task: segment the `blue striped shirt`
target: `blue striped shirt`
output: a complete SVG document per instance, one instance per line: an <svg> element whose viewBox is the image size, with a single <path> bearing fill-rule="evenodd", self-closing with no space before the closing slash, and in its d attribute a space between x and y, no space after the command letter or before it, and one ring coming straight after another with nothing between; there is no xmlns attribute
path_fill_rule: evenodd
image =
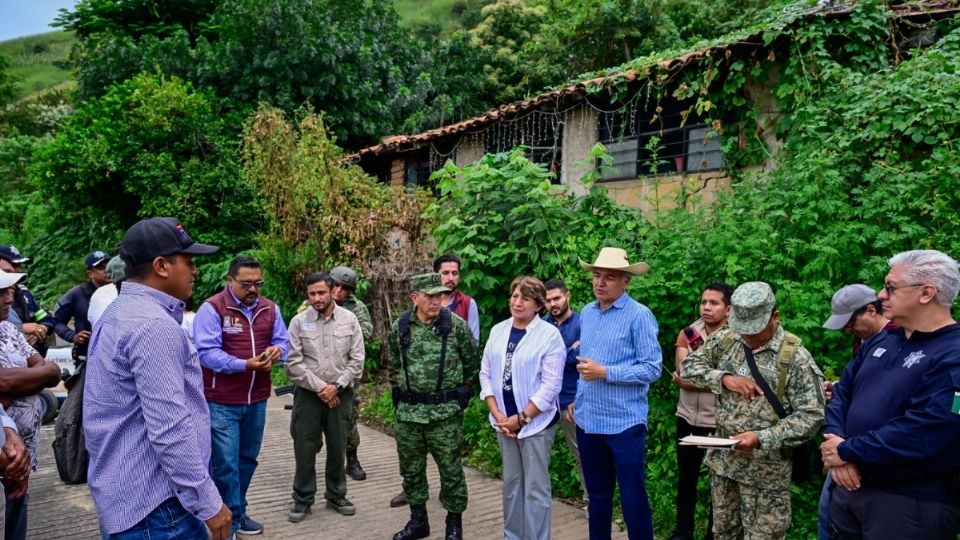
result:
<svg viewBox="0 0 960 540"><path fill-rule="evenodd" d="M646 424L648 412L647 392L650 385L660 377L662 362L662 350L657 340L658 324L650 310L624 293L608 309L600 310L597 300L589 304L581 312L580 356L591 359L606 367L606 380L587 381L579 378L575 403L575 423L586 432L593 434L617 434L638 424Z"/></svg>
<svg viewBox="0 0 960 540"><path fill-rule="evenodd" d="M125 282L118 297L104 312L91 337L85 380L83 407L83 424L89 456L88 481L103 530L112 535L132 527L168 498L177 497L184 508L202 520L208 520L220 510L222 502L215 485L208 472L211 450L209 413L204 395L198 354L181 325L184 303L153 288L135 282Z"/></svg>

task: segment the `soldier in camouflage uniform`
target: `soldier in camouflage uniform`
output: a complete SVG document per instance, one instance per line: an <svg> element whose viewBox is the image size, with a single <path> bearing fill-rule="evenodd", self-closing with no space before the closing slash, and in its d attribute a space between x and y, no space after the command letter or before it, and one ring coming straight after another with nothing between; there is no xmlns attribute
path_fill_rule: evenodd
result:
<svg viewBox="0 0 960 540"><path fill-rule="evenodd" d="M822 386L822 375L809 352L791 335L780 326L775 298L769 285L760 281L742 284L733 294L729 328L716 331L706 343L687 357L680 368L682 378L697 386L709 389L718 396L716 404L716 436L738 440L734 451L708 450L706 461L710 467L715 539L784 539L791 520L789 491L792 467L790 449L811 439L823 423L825 402ZM746 357L745 346L752 351L758 370L773 392L782 395L781 402L788 416L780 420L751 373ZM781 392L778 361L789 362ZM779 359L782 346L795 350L788 358Z"/></svg>
<svg viewBox="0 0 960 540"><path fill-rule="evenodd" d="M339 266L332 269L331 274L336 284L332 292L334 301L340 306L352 312L359 321L365 342L369 342L373 334L373 326L371 317L368 309L364 303L355 297L353 293L357 285L358 277L355 271L348 267ZM346 472L353 479L359 481L365 480L367 476L358 459L357 450L360 441L357 423L360 413L360 392L355 383L353 397L353 412L347 438L346 463Z"/></svg>
<svg viewBox="0 0 960 540"><path fill-rule="evenodd" d="M463 410L470 395L468 384L476 379L479 369L479 355L477 346L466 323L441 306L441 294L450 290L441 285L439 274L429 273L411 277L411 299L415 305L414 309L405 313L393 324L389 339L389 350L394 382L394 402L396 406L396 441L404 490L411 509L411 518L404 528L393 536L394 540L411 540L428 537L430 532L425 503L429 497L426 469L426 458L428 451L437 463L443 495L442 504L447 511L445 540L462 540L462 514L467 504L467 488L461 460ZM446 339L445 353L441 352Z"/></svg>

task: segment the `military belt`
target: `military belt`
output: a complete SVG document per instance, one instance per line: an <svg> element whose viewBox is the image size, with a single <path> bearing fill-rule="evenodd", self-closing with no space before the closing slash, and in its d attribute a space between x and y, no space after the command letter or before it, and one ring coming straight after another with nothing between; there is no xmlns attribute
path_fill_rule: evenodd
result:
<svg viewBox="0 0 960 540"><path fill-rule="evenodd" d="M458 393L455 388L454 390L445 390L438 392L423 393L407 391L397 391L397 399L401 402L411 404L422 404L437 405L458 399Z"/></svg>

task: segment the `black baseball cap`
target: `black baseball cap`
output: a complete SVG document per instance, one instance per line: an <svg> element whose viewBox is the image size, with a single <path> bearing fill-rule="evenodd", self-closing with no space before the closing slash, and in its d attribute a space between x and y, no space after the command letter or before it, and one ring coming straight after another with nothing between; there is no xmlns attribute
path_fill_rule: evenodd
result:
<svg viewBox="0 0 960 540"><path fill-rule="evenodd" d="M14 245L0 245L0 258L6 259L8 261L13 264L26 264L31 262L31 259L21 254Z"/></svg>
<svg viewBox="0 0 960 540"><path fill-rule="evenodd" d="M103 251L98 250L92 252L86 257L85 261L85 265L88 271L89 270L107 261L110 259L110 255Z"/></svg>
<svg viewBox="0 0 960 540"><path fill-rule="evenodd" d="M178 219L170 217L157 217L142 220L130 227L125 234L120 246L120 255L127 264L134 265L153 260L157 257L167 256L179 253L194 255L204 255L216 253L220 247L194 242L190 237Z"/></svg>

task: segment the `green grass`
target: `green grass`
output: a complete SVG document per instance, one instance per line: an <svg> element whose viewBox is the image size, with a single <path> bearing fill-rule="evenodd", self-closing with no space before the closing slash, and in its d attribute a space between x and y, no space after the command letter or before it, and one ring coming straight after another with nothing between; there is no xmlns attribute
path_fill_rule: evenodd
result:
<svg viewBox="0 0 960 540"><path fill-rule="evenodd" d="M59 86L71 80L72 76L68 64L70 52L76 40L72 32L64 31L57 31L0 42L0 53L11 59L11 73L20 79L20 97L26 97Z"/></svg>

